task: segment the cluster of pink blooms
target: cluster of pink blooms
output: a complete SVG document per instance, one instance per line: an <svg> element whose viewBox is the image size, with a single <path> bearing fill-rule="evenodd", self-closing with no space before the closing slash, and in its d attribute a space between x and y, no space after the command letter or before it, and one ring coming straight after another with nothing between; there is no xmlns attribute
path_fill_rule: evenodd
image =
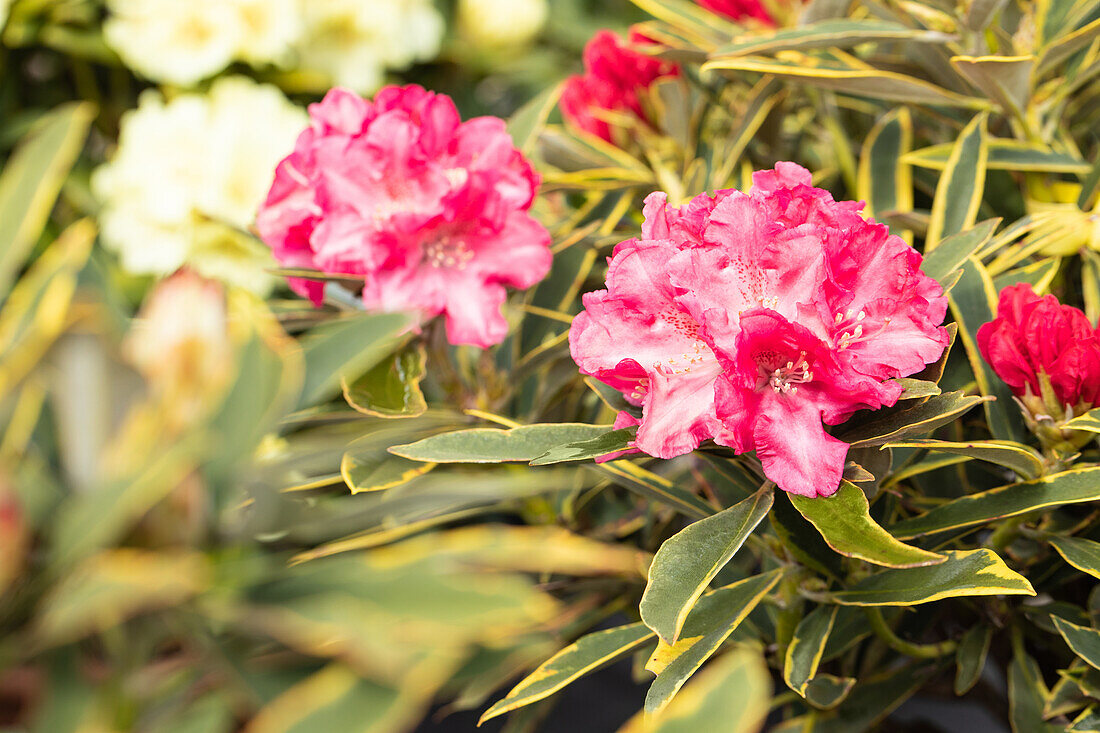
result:
<svg viewBox="0 0 1100 733"><path fill-rule="evenodd" d="M1100 402L1100 333L1080 309L1061 304L1053 294L1040 298L1028 284L1018 284L1001 291L995 320L979 327L977 340L981 353L997 374L1026 405L1042 412L1044 392L1040 382L1047 380L1061 411L1080 414Z"/></svg>
<svg viewBox="0 0 1100 733"><path fill-rule="evenodd" d="M611 31L599 31L586 45L583 56L585 73L567 78L562 90L559 104L564 120L575 128L596 136L610 143L616 143L613 126L608 122L606 112L625 113L646 123L650 121L642 101L645 91L658 79L674 77L680 74L679 66L636 51ZM632 32L630 42L636 44L650 42L644 37Z"/></svg>
<svg viewBox="0 0 1100 733"><path fill-rule="evenodd" d="M689 452L709 438L740 453L755 450L768 478L787 491L809 496L831 495L839 486L849 446L826 432L822 424L838 425L858 410L894 405L903 390L893 379L913 374L941 355L949 339L941 324L948 304L938 283L920 271L921 255L883 226L861 217L862 203L834 201L828 192L812 186L810 172L792 163L779 163L775 169L756 173L751 193L728 190L698 197L679 209L668 205L665 194L655 192L646 199L641 238L620 242L609 261L606 289L586 294L570 335L571 352L580 369L621 391L629 402L641 408L641 421L623 411L615 427L638 426L634 447L653 456L669 458Z"/></svg>
<svg viewBox="0 0 1100 733"><path fill-rule="evenodd" d="M506 295L505 286L527 289L545 276L551 264L550 235L529 213L540 179L514 145L501 119L484 116L463 122L451 99L414 86L381 89L372 102L342 88L330 91L323 101L310 107L311 126L299 136L294 150L277 168L274 183L257 217L257 230L283 266L363 278L362 300L368 310L417 312L424 320L444 313L449 341L486 347L504 340L508 327L500 309ZM292 278L291 287L319 304L324 283Z"/></svg>

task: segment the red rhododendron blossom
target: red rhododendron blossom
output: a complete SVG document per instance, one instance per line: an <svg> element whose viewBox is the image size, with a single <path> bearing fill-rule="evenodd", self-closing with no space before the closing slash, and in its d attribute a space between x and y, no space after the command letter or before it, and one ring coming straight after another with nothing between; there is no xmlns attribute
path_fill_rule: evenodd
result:
<svg viewBox="0 0 1100 733"><path fill-rule="evenodd" d="M585 74L570 77L564 84L559 103L564 119L575 128L614 143L612 127L600 114L604 112L628 113L641 120L649 122L640 96L657 79L679 75L679 68L675 65L633 50L611 31L599 31L587 44L583 54ZM630 40L643 43L645 38L638 36Z"/></svg>
<svg viewBox="0 0 1100 733"><path fill-rule="evenodd" d="M784 490L808 496L831 495L840 483L848 446L827 433L823 424L840 424L858 410L893 405L903 390L893 379L911 374L940 357L949 340L941 324L948 304L939 285L920 271L921 256L882 225L860 217L861 203L834 201L829 193L812 186L809 172L792 163L779 163L775 170L756 173L750 194L727 190L700 196L681 208L669 207L663 193L648 197L641 239L620 243L609 261L607 289L586 294L570 335L571 351L581 370L620 390L642 412L634 447L662 459L688 453L708 438L742 453L755 450L767 476ZM620 416L615 427L629 426L636 418Z"/></svg>
<svg viewBox="0 0 1100 733"><path fill-rule="evenodd" d="M1001 290L996 319L979 327L977 340L981 354L1018 398L1043 397L1040 375L1046 376L1061 407L1073 407L1078 414L1100 402L1100 334L1081 310L1059 303L1055 295L1040 297L1034 293L1029 284L1019 284Z"/></svg>
<svg viewBox="0 0 1100 733"><path fill-rule="evenodd" d="M344 89L334 89L309 109L312 125L299 136L294 152L279 164L271 190L257 217L257 230L283 266L364 277L362 296L366 309L418 312L425 319L444 313L449 341L486 347L504 340L508 328L500 310L507 286L527 289L547 275L551 261L549 232L528 214L540 179L514 145L501 119L484 117L462 122L451 99L414 86L381 89L372 102ZM292 288L319 304L324 286L320 282L291 279Z"/></svg>
<svg viewBox="0 0 1100 733"><path fill-rule="evenodd" d="M751 17L769 26L775 25L774 20L763 3L758 0L697 0L698 4L710 11L735 21L740 21Z"/></svg>

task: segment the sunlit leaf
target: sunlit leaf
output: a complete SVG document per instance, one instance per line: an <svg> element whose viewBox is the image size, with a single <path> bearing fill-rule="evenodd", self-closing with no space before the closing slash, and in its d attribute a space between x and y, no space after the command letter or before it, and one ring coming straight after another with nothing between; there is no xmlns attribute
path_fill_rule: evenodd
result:
<svg viewBox="0 0 1100 733"><path fill-rule="evenodd" d="M671 643L677 640L692 608L709 583L734 555L767 513L773 502L773 489L765 487L749 498L719 513L693 523L663 543L650 567L649 580L640 603L640 611L643 621L665 641Z"/></svg>
<svg viewBox="0 0 1100 733"><path fill-rule="evenodd" d="M996 440L963 442L940 441L927 439L923 440L911 440L887 444L891 447L923 448L929 450L958 454L985 461L1008 468L1024 478L1035 478L1043 472L1045 465L1041 456L1033 450L1022 444Z"/></svg>
<svg viewBox="0 0 1100 733"><path fill-rule="evenodd" d="M839 607L834 605L819 605L800 621L788 646L783 672L784 680L791 689L805 697L808 685L814 679L830 633L834 625Z"/></svg>
<svg viewBox="0 0 1100 733"><path fill-rule="evenodd" d="M609 432L596 438L574 442L552 448L529 463L534 466L546 465L564 462L591 460L613 453L630 449L636 432L632 429L623 429Z"/></svg>
<svg viewBox="0 0 1100 733"><path fill-rule="evenodd" d="M390 448L391 453L412 460L439 463L476 463L531 462L555 447L597 438L608 433L611 426L572 423L528 425L510 429L476 428L438 434L413 443Z"/></svg>
<svg viewBox="0 0 1100 733"><path fill-rule="evenodd" d="M426 370L426 354L422 344L399 351L388 359L383 360L352 383L343 382L344 396L349 405L358 411L371 416L390 418L415 417L424 413L427 407L420 385Z"/></svg>
<svg viewBox="0 0 1100 733"><path fill-rule="evenodd" d="M854 484L844 481L836 493L829 497L809 498L793 494L789 495L792 504L820 533L830 547L841 554L888 567L905 568L939 564L945 561L945 556L900 543L870 517L868 501L863 491Z"/></svg>
<svg viewBox="0 0 1100 733"><path fill-rule="evenodd" d="M1010 569L996 553L986 549L946 551L947 561L937 565L915 568L886 570L867 577L848 589L831 593L830 597L835 603L858 606L906 606L932 602L946 598L1012 594L1034 595L1035 591L1025 578Z"/></svg>
<svg viewBox="0 0 1100 733"><path fill-rule="evenodd" d="M986 132L987 115L981 114L972 119L963 130L955 144L938 182L925 241L925 252L931 252L945 237L971 228L976 220L984 192L988 155Z"/></svg>

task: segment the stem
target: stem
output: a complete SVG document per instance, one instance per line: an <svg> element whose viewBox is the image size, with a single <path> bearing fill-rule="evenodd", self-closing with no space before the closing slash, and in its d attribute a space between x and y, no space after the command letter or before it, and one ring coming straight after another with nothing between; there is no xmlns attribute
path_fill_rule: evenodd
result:
<svg viewBox="0 0 1100 733"><path fill-rule="evenodd" d="M880 610L875 607L868 607L864 610L876 635L894 650L911 657L923 659L933 659L953 653L957 647L957 643L953 640L948 640L934 644L917 644L905 641L898 637L886 622Z"/></svg>
<svg viewBox="0 0 1100 733"><path fill-rule="evenodd" d="M987 542L987 546L999 554L1019 536L1021 526L1026 519L1026 515L1019 516L1010 518L1001 523L994 531L989 538Z"/></svg>

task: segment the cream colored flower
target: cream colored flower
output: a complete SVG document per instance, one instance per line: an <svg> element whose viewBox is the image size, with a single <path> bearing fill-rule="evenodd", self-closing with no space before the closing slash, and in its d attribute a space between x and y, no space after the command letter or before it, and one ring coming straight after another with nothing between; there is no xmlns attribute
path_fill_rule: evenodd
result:
<svg viewBox="0 0 1100 733"><path fill-rule="evenodd" d="M494 46L518 46L528 43L539 34L546 22L549 10L547 0L459 0L458 15L460 28L469 39L481 45Z"/></svg>
<svg viewBox="0 0 1100 733"><path fill-rule="evenodd" d="M242 42L244 27L233 3L222 0L108 0L110 15L104 24L105 39L127 65L150 79L186 86L191 85L225 68L234 58Z"/></svg>
<svg viewBox="0 0 1100 733"><path fill-rule="evenodd" d="M292 150L297 134L309 124L303 111L288 101L277 88L240 77L225 77L215 82L207 95L183 94L166 103L159 93L147 90L140 99L138 108L123 117L118 147L110 161L99 168L93 176L93 189L103 203L100 220L104 245L118 253L123 268L131 272L166 275L186 264L200 273L259 292L269 289L274 280L264 269L273 265L268 250L246 231L271 182L277 162Z"/></svg>
<svg viewBox="0 0 1100 733"><path fill-rule="evenodd" d="M364 94L372 92L382 85L386 69L403 69L415 62L431 59L438 53L444 30L443 20L431 0L301 0L305 33L299 47L299 66L305 70L319 72L327 76L333 85L345 86Z"/></svg>
<svg viewBox="0 0 1100 733"><path fill-rule="evenodd" d="M181 271L159 283L150 291L123 342L123 354L145 378L153 395L170 413L171 423L179 427L192 423L204 413L225 387L232 364L232 349L229 333L225 295L221 285L187 270Z"/></svg>
<svg viewBox="0 0 1100 733"><path fill-rule="evenodd" d="M293 46L303 33L302 19L297 0L225 0L235 7L243 30L237 54L239 58L255 66L260 66L271 63L280 64L286 60Z"/></svg>

